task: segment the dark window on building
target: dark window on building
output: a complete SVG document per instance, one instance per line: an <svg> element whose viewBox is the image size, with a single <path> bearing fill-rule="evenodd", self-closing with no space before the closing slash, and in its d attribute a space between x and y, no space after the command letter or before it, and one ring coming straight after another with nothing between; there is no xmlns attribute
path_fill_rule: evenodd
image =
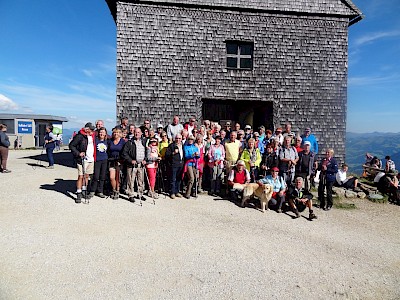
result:
<svg viewBox="0 0 400 300"><path fill-rule="evenodd" d="M250 42L232 41L226 41L227 63L227 69L244 69L251 70L253 67L253 61L254 43Z"/></svg>
<svg viewBox="0 0 400 300"><path fill-rule="evenodd" d="M10 134L14 134L15 132L15 123L14 119L0 119L0 124L5 124L7 127L7 133Z"/></svg>

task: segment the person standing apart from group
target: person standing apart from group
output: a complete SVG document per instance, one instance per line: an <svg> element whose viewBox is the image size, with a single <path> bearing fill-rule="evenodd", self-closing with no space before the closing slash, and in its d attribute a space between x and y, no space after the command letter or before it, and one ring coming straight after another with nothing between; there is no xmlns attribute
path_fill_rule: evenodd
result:
<svg viewBox="0 0 400 300"><path fill-rule="evenodd" d="M49 163L50 164L46 167L44 168L49 169L54 169L54 157L53 153L55 148L55 144L56 138L52 131L53 131L53 126L51 125L47 125L46 128L46 133L44 137L45 147L47 156Z"/></svg>
<svg viewBox="0 0 400 300"><path fill-rule="evenodd" d="M10 143L8 135L6 133L7 129L7 125L3 124L0 124L0 155L1 165L0 172L3 173L8 173L12 172L7 168L7 162L9 149Z"/></svg>

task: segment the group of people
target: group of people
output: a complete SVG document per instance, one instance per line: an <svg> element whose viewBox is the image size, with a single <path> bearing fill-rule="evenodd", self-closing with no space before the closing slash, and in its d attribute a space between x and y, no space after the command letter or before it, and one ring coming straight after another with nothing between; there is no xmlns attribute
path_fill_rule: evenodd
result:
<svg viewBox="0 0 400 300"><path fill-rule="evenodd" d="M319 198L321 207L328 210L332 207L332 188L338 169L333 150L329 149L324 158L318 161L318 143L310 128L306 128L301 136L291 131L291 125L288 121L283 128L276 128L274 132L261 126L255 131L249 124L242 129L238 122L233 127L229 121L222 126L216 122L205 120L199 125L194 117L189 118L188 122L181 124L179 117L175 115L170 125L164 126L158 123L155 129L147 119L140 127L129 123L127 118L122 118L120 124L114 128L110 137L102 120L97 120L95 126L88 122L73 138L69 146L78 164L77 196L76 201L80 202L82 198L82 188L89 179L89 175L93 174L88 195L104 197L104 184L107 174L112 188L111 195L112 199L118 199L122 190L133 203L137 199L146 200L144 190L148 190L147 196L157 197L155 190L156 184L173 199L181 197L189 198L205 191L212 195L221 195L227 193L233 201L240 197L240 190L235 190L235 183L244 184L250 182L272 185L274 190L269 206L281 212L285 201L294 212L299 211L297 206L310 208L310 218L315 218L309 193L316 171L320 170Z"/></svg>

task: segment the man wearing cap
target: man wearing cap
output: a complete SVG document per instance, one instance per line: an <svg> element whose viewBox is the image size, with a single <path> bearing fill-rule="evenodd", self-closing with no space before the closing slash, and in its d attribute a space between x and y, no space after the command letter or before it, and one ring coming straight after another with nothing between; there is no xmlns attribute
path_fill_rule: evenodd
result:
<svg viewBox="0 0 400 300"><path fill-rule="evenodd" d="M144 185L144 168L146 164L146 157L148 157L148 149L146 146L145 141L142 137L142 132L140 128L136 128L134 137L132 140L128 140L123 147L121 153L121 157L124 161L127 167L127 193L130 201L135 202L133 194L134 192L135 181L137 182L138 190L138 198L142 200L146 200L143 195Z"/></svg>
<svg viewBox="0 0 400 300"><path fill-rule="evenodd" d="M237 202L238 200L238 196L243 194L243 189L235 188L234 189L234 184L236 183L241 184L245 184L249 183L251 179L249 171L245 168L245 162L241 160L239 160L236 165L232 169L229 174L228 179L228 183L230 198L232 201Z"/></svg>
<svg viewBox="0 0 400 300"><path fill-rule="evenodd" d="M158 124L157 127L157 132L155 134L156 139L157 137L158 142L161 142L162 138L163 129L163 125L162 124Z"/></svg>
<svg viewBox="0 0 400 300"><path fill-rule="evenodd" d="M78 178L76 183L77 191L77 197L75 201L77 203L81 203L82 191L88 195L87 187L88 185L89 175L93 174L94 168L94 164L96 157L95 133L94 132L95 128L91 122L85 124L84 128L81 129L78 134L74 136L73 140L69 143L69 147L76 161L78 170Z"/></svg>
<svg viewBox="0 0 400 300"><path fill-rule="evenodd" d="M311 128L307 127L305 130L303 135L301 136L302 140L302 144L303 144L307 141L311 142L310 143L310 151L315 153L315 155L318 155L318 142L316 138L312 133L311 135Z"/></svg>
<svg viewBox="0 0 400 300"><path fill-rule="evenodd" d="M245 132L244 138L246 141L250 138L252 137L252 133L251 131L252 127L251 126L247 124L245 127L245 131L244 134Z"/></svg>
<svg viewBox="0 0 400 300"><path fill-rule="evenodd" d="M303 143L303 151L302 151L298 153L299 157L299 159L296 165L296 177L300 177L303 178L306 191L311 189L311 180L315 173L318 167L318 165L315 153L314 153L310 150L311 146L311 142L307 141Z"/></svg>
<svg viewBox="0 0 400 300"><path fill-rule="evenodd" d="M283 140L282 129L283 128L280 127L276 128L275 132L272 136L272 137L270 138L275 139L278 141L278 146L281 146L283 144Z"/></svg>
<svg viewBox="0 0 400 300"><path fill-rule="evenodd" d="M272 167L271 170L271 174L266 176L260 180L258 182L259 185L268 184L272 186L273 188L273 192L271 200L269 201L269 205L279 213L283 212L282 211L282 206L285 201L285 195L287 187L285 182L283 178L279 175L279 168L277 167Z"/></svg>

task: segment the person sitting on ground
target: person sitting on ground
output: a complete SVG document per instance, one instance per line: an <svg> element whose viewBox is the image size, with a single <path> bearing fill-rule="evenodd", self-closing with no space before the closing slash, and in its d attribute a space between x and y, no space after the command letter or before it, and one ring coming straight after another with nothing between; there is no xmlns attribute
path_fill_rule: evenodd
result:
<svg viewBox="0 0 400 300"><path fill-rule="evenodd" d="M388 173L394 173L396 171L395 164L393 160L392 161L390 156L386 156L385 159L386 160L385 167L385 172Z"/></svg>
<svg viewBox="0 0 400 300"><path fill-rule="evenodd" d="M300 218L300 212L304 211L308 206L309 212L309 220L316 219L318 218L314 213L312 207L312 201L313 195L307 190L303 188L303 177L297 177L294 184L289 188L288 192L289 204L296 216L296 218Z"/></svg>
<svg viewBox="0 0 400 300"><path fill-rule="evenodd" d="M280 213L282 212L282 206L285 201L285 196L287 187L283 177L279 176L279 169L278 167L275 167L271 168L271 174L266 176L258 181L259 185L266 184L270 184L273 188L273 193L270 201L269 202L269 207L270 207Z"/></svg>
<svg viewBox="0 0 400 300"><path fill-rule="evenodd" d="M255 147L255 140L254 138L250 138L247 143L248 146L243 150L242 154L240 159L244 161L246 165L246 169L250 172L251 178L251 182L255 182L258 178L258 174L261 161L261 156L260 151L259 149Z"/></svg>
<svg viewBox="0 0 400 300"><path fill-rule="evenodd" d="M233 202L238 202L240 196L241 199L243 195L243 186L240 186L250 182L250 174L245 167L245 162L241 160L239 160L236 165L231 170L228 177L229 194L230 198ZM239 184L239 186L235 186L235 184Z"/></svg>
<svg viewBox="0 0 400 300"><path fill-rule="evenodd" d="M339 187L355 190L353 191L358 192L362 191L358 188L358 178L353 176L347 176L348 166L347 164L342 164L342 167L338 171L336 174L336 181Z"/></svg>
<svg viewBox="0 0 400 300"><path fill-rule="evenodd" d="M374 156L370 163L371 167L379 169L382 169L382 161L376 156Z"/></svg>
<svg viewBox="0 0 400 300"><path fill-rule="evenodd" d="M78 170L78 178L76 184L77 189L76 193L77 195L75 201L77 203L81 203L82 195L82 191L87 194L87 188L89 179L89 175L92 175L94 171L94 163L96 159L96 150L95 137L94 130L95 128L91 122L85 124L85 125L73 139L69 145L69 149L70 149L76 161Z"/></svg>

